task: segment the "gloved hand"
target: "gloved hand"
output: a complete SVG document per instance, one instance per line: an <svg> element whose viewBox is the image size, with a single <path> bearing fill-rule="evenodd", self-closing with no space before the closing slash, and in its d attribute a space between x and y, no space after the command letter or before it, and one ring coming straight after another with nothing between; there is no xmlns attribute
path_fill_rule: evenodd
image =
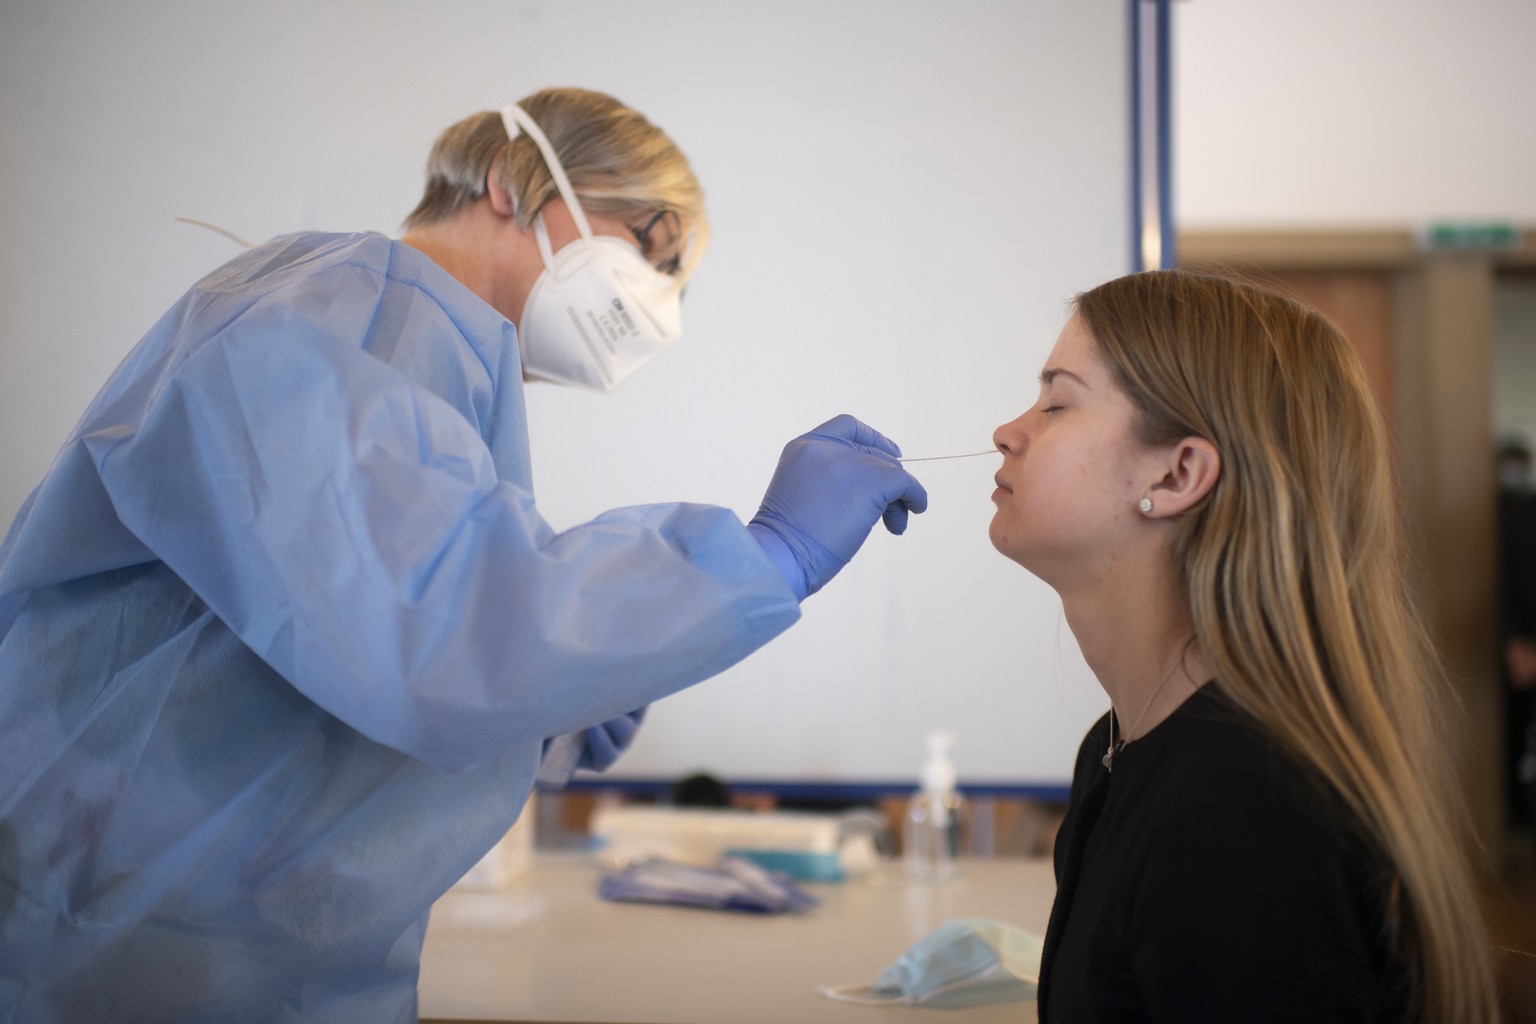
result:
<svg viewBox="0 0 1536 1024"><path fill-rule="evenodd" d="M759 510L747 526L802 600L819 589L853 557L877 520L883 520L890 533L901 534L906 528L909 513L922 513L927 507L927 491L897 461L901 450L884 436L851 416L840 415L790 442L785 448Z"/></svg>
<svg viewBox="0 0 1536 1024"><path fill-rule="evenodd" d="M615 763L632 742L647 710L643 707L625 715L585 730L585 749L577 767L594 771L604 771Z"/></svg>
<svg viewBox="0 0 1536 1024"><path fill-rule="evenodd" d="M565 734L545 740L536 782L537 788L558 790L565 787L578 769L602 771L612 766L631 743L646 712L642 708L580 732Z"/></svg>

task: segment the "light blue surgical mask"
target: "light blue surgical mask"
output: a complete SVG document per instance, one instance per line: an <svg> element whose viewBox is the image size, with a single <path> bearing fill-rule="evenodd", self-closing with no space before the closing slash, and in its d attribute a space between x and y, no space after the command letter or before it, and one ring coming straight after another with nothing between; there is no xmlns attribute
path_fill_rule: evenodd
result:
<svg viewBox="0 0 1536 1024"><path fill-rule="evenodd" d="M873 1005L975 1006L1034 998L1044 940L1039 936L991 918L965 918L947 922L914 944L871 985L822 986L818 989L823 996L843 1001Z"/></svg>

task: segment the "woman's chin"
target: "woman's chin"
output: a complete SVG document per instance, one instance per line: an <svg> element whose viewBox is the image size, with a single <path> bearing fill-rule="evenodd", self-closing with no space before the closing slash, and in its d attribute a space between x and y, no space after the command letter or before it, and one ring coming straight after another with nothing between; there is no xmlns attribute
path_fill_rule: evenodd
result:
<svg viewBox="0 0 1536 1024"><path fill-rule="evenodd" d="M1023 555L1016 537L1010 536L1006 530L1000 525L998 517L994 517L989 529L989 538L995 550L1007 558L1029 569L1028 565L1023 559Z"/></svg>

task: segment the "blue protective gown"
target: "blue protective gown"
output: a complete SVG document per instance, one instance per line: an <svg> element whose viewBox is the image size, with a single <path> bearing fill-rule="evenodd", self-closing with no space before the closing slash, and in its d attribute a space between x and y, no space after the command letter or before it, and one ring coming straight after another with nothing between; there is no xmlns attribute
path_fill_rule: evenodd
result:
<svg viewBox="0 0 1536 1024"><path fill-rule="evenodd" d="M377 234L279 237L201 280L134 349L91 406L0 546L0 1021L414 1021L419 952L429 906L509 828L530 790L544 740L616 717L724 669L797 619L796 598L737 518L725 508L677 504L622 509L557 535L539 516L532 494L520 361L512 325L418 251Z"/></svg>

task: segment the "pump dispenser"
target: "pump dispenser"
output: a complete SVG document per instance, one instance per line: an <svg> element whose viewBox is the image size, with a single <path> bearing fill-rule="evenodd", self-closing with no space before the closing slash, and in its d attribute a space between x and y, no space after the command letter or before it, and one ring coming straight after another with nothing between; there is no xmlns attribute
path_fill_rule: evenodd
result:
<svg viewBox="0 0 1536 1024"><path fill-rule="evenodd" d="M918 882L947 882L957 875L956 860L961 853L965 806L956 788L956 772L949 755L955 738L949 732L935 731L927 736L928 757L920 776L920 788L909 803L904 832L904 858L908 877Z"/></svg>

